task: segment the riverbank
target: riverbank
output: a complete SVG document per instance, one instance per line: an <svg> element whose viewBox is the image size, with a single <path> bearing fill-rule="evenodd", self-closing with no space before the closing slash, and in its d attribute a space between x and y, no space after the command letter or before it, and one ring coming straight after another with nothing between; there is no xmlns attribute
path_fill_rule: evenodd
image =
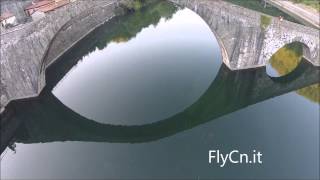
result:
<svg viewBox="0 0 320 180"><path fill-rule="evenodd" d="M312 9L317 12L320 12L320 4L319 0L290 0L293 2L297 4L303 5L307 7Z"/></svg>
<svg viewBox="0 0 320 180"><path fill-rule="evenodd" d="M266 0L268 3L274 6L290 15L304 24L308 26L320 29L320 18L319 20L320 13L312 10L312 9L306 7L302 4L296 3L294 3L290 1L280 1L270 0Z"/></svg>
<svg viewBox="0 0 320 180"><path fill-rule="evenodd" d="M260 12L271 16L277 17L281 16L285 18L284 19L295 23L302 24L299 20L286 13L275 7L263 3L259 0L224 0L226 1L239 6L243 7Z"/></svg>

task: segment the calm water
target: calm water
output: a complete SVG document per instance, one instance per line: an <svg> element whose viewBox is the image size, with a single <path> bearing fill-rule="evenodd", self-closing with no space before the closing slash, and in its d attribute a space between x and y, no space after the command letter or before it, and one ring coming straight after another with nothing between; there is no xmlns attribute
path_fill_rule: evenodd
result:
<svg viewBox="0 0 320 180"><path fill-rule="evenodd" d="M47 86L39 98L12 104L15 113L9 121L22 123L11 142L16 144L16 153L7 149L1 156L1 178L37 179L46 178L63 179L122 178L190 178L194 179L211 178L311 178L315 179L319 177L319 86L318 69L303 61L289 75L277 78L270 78L264 68L232 72L222 64L219 46L211 30L201 18L188 9L180 9L162 1L136 13L114 19L97 29L68 52L47 71ZM237 165L228 164L223 169L214 164L208 164L208 152L211 148L227 152L236 149L247 153L255 149L263 152L263 164ZM273 70L281 75L284 67L275 66Z"/></svg>

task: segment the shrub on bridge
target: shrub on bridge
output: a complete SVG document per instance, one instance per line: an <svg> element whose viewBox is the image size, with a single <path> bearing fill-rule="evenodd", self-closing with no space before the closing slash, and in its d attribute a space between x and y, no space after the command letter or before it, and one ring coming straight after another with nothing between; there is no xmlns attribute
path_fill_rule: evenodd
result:
<svg viewBox="0 0 320 180"><path fill-rule="evenodd" d="M265 30L271 23L272 18L269 16L265 15L261 15L260 20L260 25L263 30Z"/></svg>

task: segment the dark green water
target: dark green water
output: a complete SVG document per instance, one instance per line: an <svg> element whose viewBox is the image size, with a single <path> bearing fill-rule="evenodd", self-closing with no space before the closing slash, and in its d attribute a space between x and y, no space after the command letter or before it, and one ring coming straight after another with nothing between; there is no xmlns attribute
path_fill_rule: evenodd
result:
<svg viewBox="0 0 320 180"><path fill-rule="evenodd" d="M12 141L17 144L16 153L10 150L4 151L1 156L1 177L15 179L88 179L115 178L119 179L186 178L192 179L217 178L264 178L315 179L319 178L319 103L315 95L319 90L319 70L304 61L288 76L273 79L268 76L265 68L253 69L242 71L231 71L222 64L219 47L213 33L201 18L188 9L179 9L164 2L127 16L114 19L94 31L63 56L47 71L47 86L38 98L12 103L11 107L15 112L9 121L22 123ZM218 150L226 152L236 149L242 152L261 151L263 155L263 164L227 164L224 168L208 163L208 150Z"/></svg>

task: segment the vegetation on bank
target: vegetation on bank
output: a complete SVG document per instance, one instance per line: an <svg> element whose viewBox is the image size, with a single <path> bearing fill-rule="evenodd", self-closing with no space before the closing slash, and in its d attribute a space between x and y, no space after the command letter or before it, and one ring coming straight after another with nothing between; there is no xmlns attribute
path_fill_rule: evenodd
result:
<svg viewBox="0 0 320 180"><path fill-rule="evenodd" d="M156 26L159 23L162 18L167 19L165 20L172 18L173 14L178 10L177 7L165 1L154 1L154 3L149 4L148 3L147 8L142 8L138 10L135 10L134 12L118 18L119 19L121 19L120 23L116 25L117 29L118 30L114 30L115 34L109 35L110 39L107 41L118 42L124 42L128 41L133 38L144 28L150 26L148 25L152 25ZM102 44L106 44L105 42Z"/></svg>
<svg viewBox="0 0 320 180"><path fill-rule="evenodd" d="M318 0L291 0L295 3L300 3L313 8L320 12L320 1Z"/></svg>
<svg viewBox="0 0 320 180"><path fill-rule="evenodd" d="M277 51L272 57L270 61L271 66L277 71L280 76L286 75L287 74L293 71L299 64L302 58L302 46L300 43L296 42L297 43L292 43L285 46Z"/></svg>
<svg viewBox="0 0 320 180"><path fill-rule="evenodd" d="M179 8L165 1L161 1L148 5L147 8L142 8L132 13L131 13L116 17L109 21L104 25L98 28L84 39L83 40L84 43L78 43L86 45L83 47L78 46L75 48L79 49L79 52L87 52L89 53L93 51L97 48L101 50L105 48L110 42L119 43L126 42L135 37L140 32L145 28L151 25L157 25L161 19L169 20L178 9ZM94 46L90 46L89 45L90 49L86 49L90 43L95 43L95 44ZM106 25L109 28L105 28Z"/></svg>
<svg viewBox="0 0 320 180"><path fill-rule="evenodd" d="M47 79L48 84L54 85L58 83L70 69L70 68L74 66L86 55L97 50L97 49L101 50L105 48L112 43L121 43L126 42L136 37L143 29L152 25L156 25L163 20L169 20L175 13L178 9L178 7L166 1L161 1L151 4L147 8L143 8L135 12L117 16L108 21L104 24L97 28L75 45L62 56L61 55L60 59L68 59L68 61L61 61L57 60L53 67L48 68L48 73L55 76L48 76Z"/></svg>
<svg viewBox="0 0 320 180"><path fill-rule="evenodd" d="M280 76L282 76L286 75L291 72L298 66L302 59L303 52L303 48L302 44L298 42L295 42L285 46L276 52L272 57L270 61L271 66L277 71ZM313 102L318 103L320 103L320 83L298 90L297 91L298 94L308 99Z"/></svg>
<svg viewBox="0 0 320 180"><path fill-rule="evenodd" d="M120 2L121 4L126 10L131 11L135 11L139 10L144 7L156 2L160 0L121 0Z"/></svg>
<svg viewBox="0 0 320 180"><path fill-rule="evenodd" d="M291 16L276 8L271 6L266 6L265 8L265 4L260 0L224 0L226 1L243 7L260 12L261 12L268 15L277 17L281 16L285 19L289 21L301 24L300 22Z"/></svg>
<svg viewBox="0 0 320 180"><path fill-rule="evenodd" d="M302 96L303 96L311 101L316 103L320 103L320 83L314 85L312 85L305 88L303 88L297 91L298 94Z"/></svg>

